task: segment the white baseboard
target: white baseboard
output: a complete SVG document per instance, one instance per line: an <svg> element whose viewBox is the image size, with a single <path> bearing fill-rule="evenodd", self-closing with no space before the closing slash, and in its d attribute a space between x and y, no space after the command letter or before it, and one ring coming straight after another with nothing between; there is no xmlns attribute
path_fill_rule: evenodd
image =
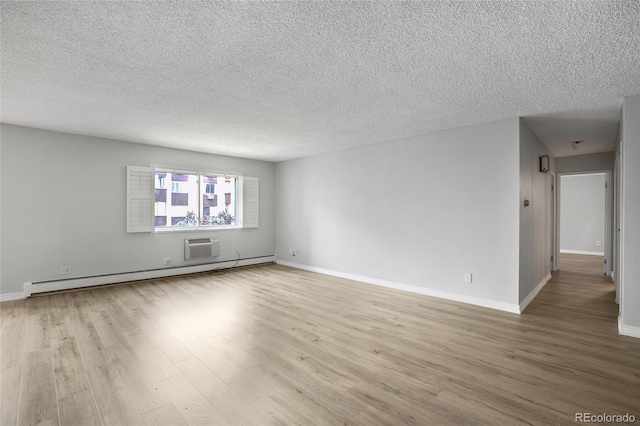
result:
<svg viewBox="0 0 640 426"><path fill-rule="evenodd" d="M561 248L560 253L575 254L594 255L600 256L604 256L604 252L587 251L577 250L572 250L562 249Z"/></svg>
<svg viewBox="0 0 640 426"><path fill-rule="evenodd" d="M618 322L619 334L632 337L639 338L640 338L640 327L631 326L625 325L622 323L622 319L619 315L618 320Z"/></svg>
<svg viewBox="0 0 640 426"><path fill-rule="evenodd" d="M347 273L286 261L278 260L278 264L304 270L347 279L375 285L424 295L459 302L475 305L507 312L519 314L520 310L518 305L470 296L453 293L412 285L383 280L365 276Z"/></svg>
<svg viewBox="0 0 640 426"><path fill-rule="evenodd" d="M551 278L551 272L545 278L543 278L529 294L520 304L519 310L521 314L531 302L538 294L543 288Z"/></svg>
<svg viewBox="0 0 640 426"><path fill-rule="evenodd" d="M25 299L27 297L24 292L13 292L15 293L10 293L0 294L0 303L3 302Z"/></svg>
<svg viewBox="0 0 640 426"><path fill-rule="evenodd" d="M5 294L0 296L0 301L24 299L34 294L53 291L67 290L72 289L141 280L174 276L230 268L236 266L246 266L258 264L276 262L276 256L264 256L250 259L246 259L238 261L234 260L211 264L204 264L189 266L169 268L146 271L135 272L88 277L74 278L64 280L30 283L25 283L23 292Z"/></svg>

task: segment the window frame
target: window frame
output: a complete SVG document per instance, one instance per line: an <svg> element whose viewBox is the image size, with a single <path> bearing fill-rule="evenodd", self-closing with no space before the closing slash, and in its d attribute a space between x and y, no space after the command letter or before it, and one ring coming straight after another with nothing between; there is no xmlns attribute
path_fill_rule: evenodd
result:
<svg viewBox="0 0 640 426"><path fill-rule="evenodd" d="M176 168L159 165L152 165L149 167L153 170L154 184L155 189L156 173L164 173L194 175L197 177L198 192L197 203L197 211L198 225L194 226L177 226L173 225L169 226L161 227L154 226L153 233L209 231L218 230L243 229L242 219L242 210L241 189L243 182L243 175L238 173L234 173L215 171L199 170ZM203 210L202 199L201 200L203 185L202 181L204 176L225 179L231 178L235 180L235 223L230 225L203 225L200 223L202 219L201 214Z"/></svg>
<svg viewBox="0 0 640 426"><path fill-rule="evenodd" d="M125 170L126 176L125 205L126 211L125 216L126 220L125 229L127 233L156 233L179 232L208 231L231 229L258 229L260 219L260 189L259 178L236 173L215 171L195 171L190 168L182 169L165 165L151 164L147 166L126 165ZM235 225L211 225L188 227L177 227L173 226L156 229L155 223L156 213L156 173L164 171L180 174L202 174L225 178L234 178L236 183L235 220ZM160 188L166 191L169 189L165 185ZM198 209L202 208L199 203Z"/></svg>

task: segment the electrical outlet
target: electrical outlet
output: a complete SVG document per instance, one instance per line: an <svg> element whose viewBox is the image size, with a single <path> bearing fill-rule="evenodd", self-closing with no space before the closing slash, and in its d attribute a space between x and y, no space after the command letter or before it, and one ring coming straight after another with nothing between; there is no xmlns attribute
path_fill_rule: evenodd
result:
<svg viewBox="0 0 640 426"><path fill-rule="evenodd" d="M165 265L169 265L170 263L170 258L168 257L166 257L162 259L162 264Z"/></svg>
<svg viewBox="0 0 640 426"><path fill-rule="evenodd" d="M71 267L69 266L61 266L60 269L60 274L62 275L66 274L70 274L71 272Z"/></svg>
<svg viewBox="0 0 640 426"><path fill-rule="evenodd" d="M472 273L465 273L464 276L464 282L467 283L472 283Z"/></svg>
<svg viewBox="0 0 640 426"><path fill-rule="evenodd" d="M291 249L291 254L294 256L296 256L298 253L297 249Z"/></svg>

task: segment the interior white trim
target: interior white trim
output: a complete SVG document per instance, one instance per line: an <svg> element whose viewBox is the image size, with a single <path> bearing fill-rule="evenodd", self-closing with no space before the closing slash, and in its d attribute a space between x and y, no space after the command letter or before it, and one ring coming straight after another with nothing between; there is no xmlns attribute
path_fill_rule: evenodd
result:
<svg viewBox="0 0 640 426"><path fill-rule="evenodd" d="M25 290L29 284L30 291L24 291L24 298L33 294L54 291L66 290L85 287L90 287L102 285L149 279L158 278L224 269L230 268L236 266L246 266L264 263L272 263L276 261L276 256L263 256L255 258L243 259L239 261L233 260L223 262L171 268L118 274L53 281L38 283L25 283Z"/></svg>
<svg viewBox="0 0 640 426"><path fill-rule="evenodd" d="M640 327L629 326L622 323L622 319L620 315L618 318L618 324L619 334L632 337L639 338L640 338Z"/></svg>
<svg viewBox="0 0 640 426"><path fill-rule="evenodd" d="M561 249L559 253L576 254L593 255L604 256L604 252L587 251L577 250L573 250Z"/></svg>
<svg viewBox="0 0 640 426"><path fill-rule="evenodd" d="M27 297L24 292L16 292L12 293L0 294L0 303L5 302L17 300L24 299Z"/></svg>
<svg viewBox="0 0 640 426"><path fill-rule="evenodd" d="M287 261L277 260L278 264L304 270L361 282L365 283L428 296L490 308L511 313L520 314L520 309L518 305L501 302L453 293L412 285L383 280L365 276L347 273Z"/></svg>
<svg viewBox="0 0 640 426"><path fill-rule="evenodd" d="M578 176L582 177L587 176L594 176L605 175L609 171L607 170L602 170L604 171L586 172L579 171L571 172L562 172L561 175L569 177L574 176Z"/></svg>
<svg viewBox="0 0 640 426"><path fill-rule="evenodd" d="M537 285L529 294L520 304L520 313L522 313L544 287L551 278L551 272L546 277L541 280Z"/></svg>

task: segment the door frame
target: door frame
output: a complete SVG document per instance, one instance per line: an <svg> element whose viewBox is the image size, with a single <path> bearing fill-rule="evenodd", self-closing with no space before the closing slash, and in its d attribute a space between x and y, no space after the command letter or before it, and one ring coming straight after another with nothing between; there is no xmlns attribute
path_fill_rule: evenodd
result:
<svg viewBox="0 0 640 426"><path fill-rule="evenodd" d="M551 222L549 232L551 232L551 243L550 252L552 257L551 262L551 272L558 270L558 256L556 252L557 250L559 238L558 229L558 218L557 181L557 177L556 173L549 173L551 183L547 187L547 191L551 191L547 198L551 205L547 207L547 211L551 212L550 218Z"/></svg>
<svg viewBox="0 0 640 426"><path fill-rule="evenodd" d="M612 170L595 170L593 171L567 172L557 174L555 181L555 202L556 208L554 224L555 228L554 237L554 256L553 271L559 270L560 242L560 235L561 225L560 217L561 207L562 176L603 174L605 178L605 223L604 242L603 247L605 263L603 266L604 275L611 276L614 264L613 245L613 188Z"/></svg>

